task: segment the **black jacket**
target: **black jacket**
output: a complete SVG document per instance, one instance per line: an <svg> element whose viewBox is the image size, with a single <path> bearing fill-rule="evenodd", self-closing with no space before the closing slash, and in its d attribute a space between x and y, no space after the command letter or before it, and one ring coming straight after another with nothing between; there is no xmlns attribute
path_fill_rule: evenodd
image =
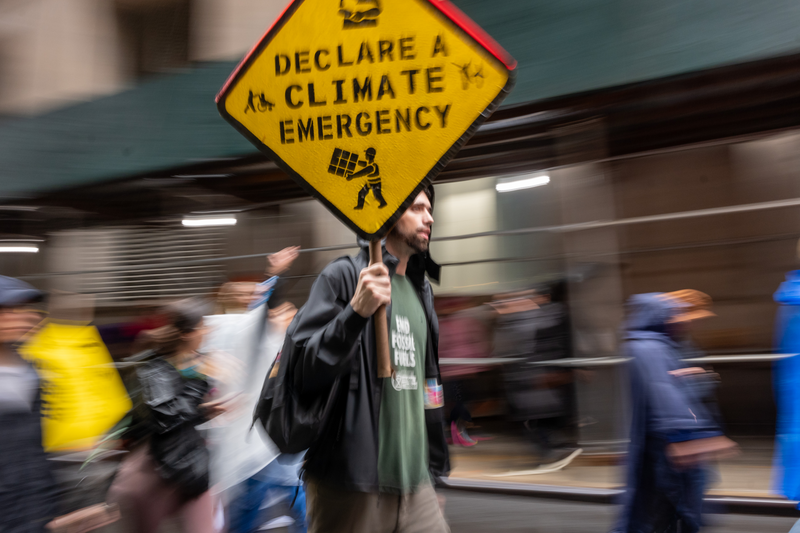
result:
<svg viewBox="0 0 800 533"><path fill-rule="evenodd" d="M177 486L184 497L193 498L208 490L210 475L210 456L203 437L195 427L207 421L199 406L203 403L210 389L210 385L204 376L199 375L189 378L183 377L180 372L162 357L155 357L137 368L138 389L134 391L135 405L133 412L133 423L123 438L137 445L146 441L161 478Z"/></svg>
<svg viewBox="0 0 800 533"><path fill-rule="evenodd" d="M364 246L357 256L339 258L328 265L321 273L312 287L308 300L288 328L286 342L294 345L296 352L294 363L295 386L302 397L327 394L335 387L335 405L319 439L308 451L304 468L308 476L322 483L360 492L378 492L378 455L379 417L383 380L377 378L376 356L373 319L360 317L349 304L355 292L360 271L369 264L368 249ZM434 279L438 279L438 266L426 255L417 254L410 258L406 274L417 290L426 315L428 327L425 376L440 379L438 359L438 321L434 310L431 286L425 277L426 272ZM442 425L442 408L425 410L429 452L429 468L434 479L449 473L448 452ZM383 248L383 260L392 276L399 261ZM387 311L387 320L392 316L390 307Z"/></svg>

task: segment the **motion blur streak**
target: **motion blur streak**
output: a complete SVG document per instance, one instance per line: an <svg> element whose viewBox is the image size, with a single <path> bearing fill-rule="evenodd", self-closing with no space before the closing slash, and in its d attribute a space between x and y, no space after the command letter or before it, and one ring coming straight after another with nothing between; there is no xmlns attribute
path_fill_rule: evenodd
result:
<svg viewBox="0 0 800 533"><path fill-rule="evenodd" d="M800 3L778 0L453 0L458 7L497 40L519 63L514 91L437 176L431 257L442 266L441 283L434 286L444 404L443 429L451 445L451 482L490 492L492 485L516 485L525 496L442 490L443 503L452 531L606 531L620 526L626 485L652 497L647 472L685 496L704 491L709 509L703 531L789 531L793 521L776 502L796 502L799 396L798 241L800 239ZM12 480L10 491L0 491L0 530L41 532L49 519L106 523L105 531L122 531L135 489L152 488L152 495L181 485L161 478L170 452L199 460L207 453L209 486L193 506L165 496L153 520L202 518L204 525L303 529L304 494L296 477L300 456L279 463L257 426L250 432L248 420L272 362L283 347L283 333L324 266L342 255L357 253L355 236L291 180L284 170L229 127L214 108L214 97L233 69L286 6L287 0L0 0L0 477ZM192 384L196 389L159 389L191 420L150 409L143 418L139 373L169 378L152 383ZM644 295L671 299L671 316L631 330L632 304ZM178 328L168 306L187 297L213 301L202 327ZM699 435L654 417L642 442L641 406L725 430ZM285 97L253 86L254 108L246 113L282 117ZM674 476L672 466L718 456L702 481ZM667 350L649 359L632 345L655 340ZM580 491L602 495L603 501L560 501ZM392 172L382 167L382 195L392 197ZM164 445L148 456L140 445L143 434ZM292 258L291 270L276 273L270 259ZM447 91L460 91L453 105L472 97L460 82ZM140 480L108 493L112 478ZM314 145L329 155L336 146L316 138ZM687 514L669 499L651 502ZM291 65L302 69L305 56L300 48ZM457 69L451 56L440 59L442 69ZM363 209L380 209L371 193ZM200 342L195 359L185 347Z"/></svg>

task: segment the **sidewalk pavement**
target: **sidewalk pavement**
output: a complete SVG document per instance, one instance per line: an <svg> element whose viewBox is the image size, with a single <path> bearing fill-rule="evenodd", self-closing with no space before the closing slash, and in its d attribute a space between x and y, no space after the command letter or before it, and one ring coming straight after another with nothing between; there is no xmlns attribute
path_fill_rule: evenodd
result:
<svg viewBox="0 0 800 533"><path fill-rule="evenodd" d="M624 457L617 459L581 455L563 469L553 472L539 473L530 444L521 438L505 434L485 437L472 447L450 446L452 467L450 479L467 479L575 487L612 489L623 487L625 474ZM748 437L732 438L740 445L742 452L739 456L717 463L707 491L707 495L758 498L781 497L771 491L773 443L772 439Z"/></svg>

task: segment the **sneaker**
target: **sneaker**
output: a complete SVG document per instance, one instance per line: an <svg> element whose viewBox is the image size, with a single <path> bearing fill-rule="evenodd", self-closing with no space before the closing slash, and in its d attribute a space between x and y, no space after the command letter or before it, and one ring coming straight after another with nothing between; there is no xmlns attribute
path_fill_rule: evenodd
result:
<svg viewBox="0 0 800 533"><path fill-rule="evenodd" d="M451 423L451 435L453 444L468 447L473 446L477 443L469 437L464 430L460 431L457 426L457 424L455 421Z"/></svg>
<svg viewBox="0 0 800 533"><path fill-rule="evenodd" d="M460 428L459 434L462 440L466 442L468 446L476 445L477 441L471 438L468 434L465 427L464 426L461 430Z"/></svg>
<svg viewBox="0 0 800 533"><path fill-rule="evenodd" d="M271 520L258 528L258 531L266 531L281 528L286 528L294 524L295 520L293 518L284 515Z"/></svg>

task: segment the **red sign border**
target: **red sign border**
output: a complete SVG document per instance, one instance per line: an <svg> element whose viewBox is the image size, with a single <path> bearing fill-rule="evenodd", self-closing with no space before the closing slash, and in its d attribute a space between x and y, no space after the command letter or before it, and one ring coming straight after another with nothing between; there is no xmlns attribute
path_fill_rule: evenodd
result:
<svg viewBox="0 0 800 533"><path fill-rule="evenodd" d="M508 79L506 84L491 103L482 111L471 125L434 165L406 199L401 204L393 215L374 233L365 232L323 196L287 163L228 113L225 107L228 92L240 79L259 55L305 0L292 0L264 35L239 64L225 83L215 99L220 115L283 170L310 195L320 201L344 223L360 237L369 240L381 238L391 229L420 192L428 186L484 122L498 107L514 86L517 62L493 39L464 13L448 0L416 0L433 8L434 12L439 14L463 33L465 37L490 53L508 72Z"/></svg>

